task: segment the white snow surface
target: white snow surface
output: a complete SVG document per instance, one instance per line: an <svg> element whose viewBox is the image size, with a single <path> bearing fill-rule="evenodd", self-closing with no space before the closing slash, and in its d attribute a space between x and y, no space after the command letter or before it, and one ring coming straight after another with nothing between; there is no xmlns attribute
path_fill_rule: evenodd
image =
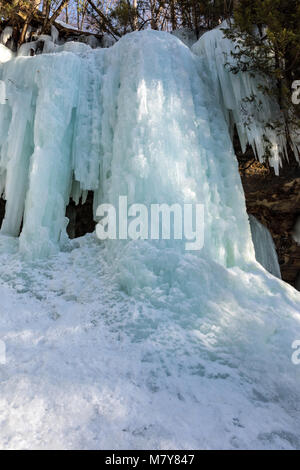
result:
<svg viewBox="0 0 300 470"><path fill-rule="evenodd" d="M176 280L172 285L161 285L160 291L149 288L138 296L130 297L112 281L112 267L107 265L105 253L92 234L72 242L73 249L40 262L24 263L15 251L16 240L1 238L5 253L1 257L0 291L1 338L6 342L7 364L0 367L0 447L10 449L50 448L75 449L204 449L220 448L225 449L290 449L299 448L299 368L291 363L291 343L300 336L299 313L299 292L257 267L245 272L238 268L226 269L219 265L203 260L185 260L173 267Z"/></svg>
<svg viewBox="0 0 300 470"><path fill-rule="evenodd" d="M291 362L293 341L300 338L300 293L265 271L256 261L240 178L223 110L212 91L213 81L207 58L196 56L176 38L166 33L146 31L127 35L111 48L102 50L85 49L14 59L0 66L0 180L6 200L6 211L0 238L0 339L6 343L6 365L0 365L0 448L122 449L299 448L300 410L299 394L300 368ZM94 191L95 210L100 202L117 203L119 195L127 195L129 203L203 203L205 207L205 244L202 252L184 252L184 241L113 241L102 243L92 234L70 242L66 235L65 208L71 195L76 202L88 190Z"/></svg>

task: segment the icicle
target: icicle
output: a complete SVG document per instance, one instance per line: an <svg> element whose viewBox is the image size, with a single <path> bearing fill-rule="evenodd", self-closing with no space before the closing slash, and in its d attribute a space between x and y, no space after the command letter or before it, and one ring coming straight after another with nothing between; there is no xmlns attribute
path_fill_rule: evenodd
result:
<svg viewBox="0 0 300 470"><path fill-rule="evenodd" d="M14 29L10 26L6 26L2 32L0 36L0 43L6 46L7 43L12 36L13 30Z"/></svg>
<svg viewBox="0 0 300 470"><path fill-rule="evenodd" d="M250 215L249 217L252 236L252 238L254 245L256 258L259 263L269 272L280 279L281 279L281 273L276 250L271 234L268 229L257 220L254 216Z"/></svg>
<svg viewBox="0 0 300 470"><path fill-rule="evenodd" d="M54 25L51 25L51 35L52 41L55 45L58 41L59 35L59 33L57 29Z"/></svg>
<svg viewBox="0 0 300 470"><path fill-rule="evenodd" d="M229 126L236 126L242 149L244 152L247 144L251 145L255 155L263 163L267 153L271 154L269 161L277 175L282 164L282 160L287 158L287 144L284 129L278 130L271 128L268 123L282 120L281 110L275 101L261 90L260 85L271 86L264 78L251 76L250 72L241 72L234 74L228 70L229 66L235 66L235 60L231 53L235 51L235 44L224 36L222 29L226 27L224 23L219 27L204 34L192 48L194 53L204 58L209 68L213 80L214 92L219 103L222 107L225 116L231 115ZM295 154L299 155L300 143L295 140L294 145ZM254 96L256 101L251 101Z"/></svg>

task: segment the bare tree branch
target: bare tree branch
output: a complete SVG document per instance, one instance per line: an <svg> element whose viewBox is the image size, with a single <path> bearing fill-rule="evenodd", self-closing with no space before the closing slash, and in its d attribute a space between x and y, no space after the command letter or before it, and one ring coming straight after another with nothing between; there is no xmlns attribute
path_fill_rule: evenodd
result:
<svg viewBox="0 0 300 470"><path fill-rule="evenodd" d="M92 0L87 0L90 5L93 9L100 17L103 22L103 29L114 37L114 39L116 39L121 36L120 35L116 29L113 26L110 20L104 15L102 11L98 8L97 7Z"/></svg>

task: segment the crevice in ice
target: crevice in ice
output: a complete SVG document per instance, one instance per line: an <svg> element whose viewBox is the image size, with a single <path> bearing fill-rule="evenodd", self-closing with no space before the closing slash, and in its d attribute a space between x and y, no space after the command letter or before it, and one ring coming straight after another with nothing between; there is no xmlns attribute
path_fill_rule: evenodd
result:
<svg viewBox="0 0 300 470"><path fill-rule="evenodd" d="M1 228L3 221L5 213L5 208L6 202L1 196L0 201L0 228Z"/></svg>

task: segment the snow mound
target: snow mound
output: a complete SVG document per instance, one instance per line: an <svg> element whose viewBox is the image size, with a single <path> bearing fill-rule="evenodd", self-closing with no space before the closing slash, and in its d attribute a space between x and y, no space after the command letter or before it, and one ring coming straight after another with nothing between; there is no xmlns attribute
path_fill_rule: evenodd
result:
<svg viewBox="0 0 300 470"><path fill-rule="evenodd" d="M104 251L92 234L72 242L74 249L43 261L28 264L21 260L11 237L0 237L0 243L3 253L0 258L1 338L6 344L7 364L0 367L1 412L0 448L77 449L291 449L299 448L299 367L291 363L293 341L300 338L299 292L258 268L248 272L235 268L228 269L204 260L183 260L174 265L174 277L177 281L162 284L159 295L150 287L139 296L128 296L113 279Z"/></svg>

